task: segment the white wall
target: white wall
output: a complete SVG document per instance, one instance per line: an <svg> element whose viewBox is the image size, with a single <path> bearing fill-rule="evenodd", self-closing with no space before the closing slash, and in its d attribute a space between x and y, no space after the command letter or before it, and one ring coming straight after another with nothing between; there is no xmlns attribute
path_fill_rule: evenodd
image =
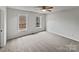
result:
<svg viewBox="0 0 79 59"><path fill-rule="evenodd" d="M45 24L45 15L40 14L32 12L29 12L21 10L14 9L8 8L8 23L7 21L8 25L8 39L9 39L17 37L28 34L40 31L45 30L46 25ZM20 15L21 14L28 14L29 18L27 21L28 21L28 30L27 30L23 32L18 32L18 15ZM35 25L35 20L36 16L39 16L37 15L42 16L42 20L40 21L42 21L41 26L42 24L42 28L36 28Z"/></svg>
<svg viewBox="0 0 79 59"><path fill-rule="evenodd" d="M7 28L6 29L7 22L6 24L7 16L7 8L4 6L0 6L0 14L1 26L2 31L1 34L0 43L0 47L2 47L6 45L6 41L7 37L6 35L7 31L6 32Z"/></svg>
<svg viewBox="0 0 79 59"><path fill-rule="evenodd" d="M74 40L79 41L79 8L78 7L76 8L65 10L58 12L57 12L47 15L47 31L50 32L55 33L59 35L61 35L65 37L70 38Z"/></svg>

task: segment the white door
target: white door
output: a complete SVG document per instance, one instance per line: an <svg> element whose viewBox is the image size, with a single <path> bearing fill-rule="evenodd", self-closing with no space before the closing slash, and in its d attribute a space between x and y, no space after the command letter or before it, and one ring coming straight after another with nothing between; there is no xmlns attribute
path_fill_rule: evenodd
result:
<svg viewBox="0 0 79 59"><path fill-rule="evenodd" d="M2 34L1 31L2 33L1 26L1 13L0 16L0 47L1 45L1 37L2 39L1 34Z"/></svg>
<svg viewBox="0 0 79 59"><path fill-rule="evenodd" d="M1 47L2 47L4 43L4 21L5 20L1 19L2 16L1 15L2 15L0 10L0 48Z"/></svg>
<svg viewBox="0 0 79 59"><path fill-rule="evenodd" d="M1 14L0 16L0 46L1 44Z"/></svg>
<svg viewBox="0 0 79 59"><path fill-rule="evenodd" d="M1 30L0 32L0 46L1 44ZM0 31L1 29L1 20L0 22Z"/></svg>
<svg viewBox="0 0 79 59"><path fill-rule="evenodd" d="M1 47L1 42L3 39L3 31L1 27L1 20L0 22L0 45Z"/></svg>
<svg viewBox="0 0 79 59"><path fill-rule="evenodd" d="M2 8L0 5L0 47L4 47L6 44L6 20L7 18L6 19L7 15L7 11L6 7L3 6Z"/></svg>

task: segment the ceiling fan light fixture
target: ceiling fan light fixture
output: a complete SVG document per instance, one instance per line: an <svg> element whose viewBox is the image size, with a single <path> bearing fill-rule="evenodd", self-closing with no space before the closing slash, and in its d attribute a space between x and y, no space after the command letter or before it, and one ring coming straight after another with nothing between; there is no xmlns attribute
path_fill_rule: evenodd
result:
<svg viewBox="0 0 79 59"><path fill-rule="evenodd" d="M42 9L41 11L46 12L47 10L46 9Z"/></svg>
<svg viewBox="0 0 79 59"><path fill-rule="evenodd" d="M42 7L41 11L44 12L48 11L51 12L53 8L54 7L46 6L42 6Z"/></svg>

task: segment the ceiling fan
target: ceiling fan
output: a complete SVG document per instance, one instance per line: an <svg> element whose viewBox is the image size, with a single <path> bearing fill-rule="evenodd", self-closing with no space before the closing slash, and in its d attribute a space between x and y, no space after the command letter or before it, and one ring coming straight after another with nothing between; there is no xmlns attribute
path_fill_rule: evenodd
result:
<svg viewBox="0 0 79 59"><path fill-rule="evenodd" d="M43 11L43 12L47 11L51 12L54 7L50 6L39 6L41 7L41 11Z"/></svg>

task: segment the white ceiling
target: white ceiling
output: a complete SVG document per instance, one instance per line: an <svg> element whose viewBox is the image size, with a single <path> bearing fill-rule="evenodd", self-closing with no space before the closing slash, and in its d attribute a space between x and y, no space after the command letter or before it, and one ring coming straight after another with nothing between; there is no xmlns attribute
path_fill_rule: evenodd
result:
<svg viewBox="0 0 79 59"><path fill-rule="evenodd" d="M31 11L40 13L44 13L45 14L50 12L43 12L39 9L42 9L38 6L9 6L8 8L21 9L19 10ZM76 6L54 6L53 10L52 11L52 12L56 12L69 9L72 8L78 7Z"/></svg>

